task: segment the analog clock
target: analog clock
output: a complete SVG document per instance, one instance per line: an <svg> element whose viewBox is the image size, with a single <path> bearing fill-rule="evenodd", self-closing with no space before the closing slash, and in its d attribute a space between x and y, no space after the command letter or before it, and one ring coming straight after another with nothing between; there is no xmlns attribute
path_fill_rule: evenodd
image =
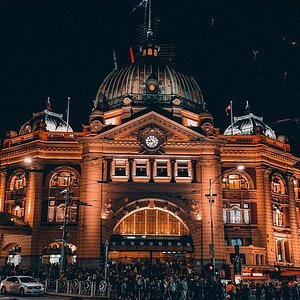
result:
<svg viewBox="0 0 300 300"><path fill-rule="evenodd" d="M159 140L155 135L151 134L145 137L145 144L147 148L152 149L156 149L159 144Z"/></svg>

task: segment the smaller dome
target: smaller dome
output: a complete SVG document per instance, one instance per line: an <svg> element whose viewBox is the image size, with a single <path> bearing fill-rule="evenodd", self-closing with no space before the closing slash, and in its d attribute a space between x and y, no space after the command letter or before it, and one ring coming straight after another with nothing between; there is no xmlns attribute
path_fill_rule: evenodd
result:
<svg viewBox="0 0 300 300"><path fill-rule="evenodd" d="M243 116L237 117L234 118L234 123L227 128L224 133L224 135L252 135L260 132L266 136L273 139L277 139L274 131L267 125L263 122L263 118L255 115L253 113L249 113L249 114Z"/></svg>
<svg viewBox="0 0 300 300"><path fill-rule="evenodd" d="M46 109L47 110L41 111L43 112L35 113L33 114L33 118L24 124L21 128L19 132L20 135L35 131L42 129L46 131L57 132L73 132L72 128L62 119L63 115L55 113Z"/></svg>

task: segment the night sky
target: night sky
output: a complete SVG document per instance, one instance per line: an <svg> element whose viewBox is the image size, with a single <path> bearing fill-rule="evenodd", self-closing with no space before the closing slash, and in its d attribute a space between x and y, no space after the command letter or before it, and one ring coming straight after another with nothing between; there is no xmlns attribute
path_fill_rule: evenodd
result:
<svg viewBox="0 0 300 300"><path fill-rule="evenodd" d="M209 110L214 116L216 126L224 130L231 122L224 112L229 100L233 100L235 116L243 114L246 100L249 101L252 111L259 116L263 116L266 123L271 124L284 118L292 121L271 125L277 134L286 134L290 139L293 152L300 155L300 127L294 119L300 118L300 1L252 0L247 1L223 0L152 0L154 17L161 20L159 43L173 42L177 48L177 69L192 74L200 86ZM129 63L129 46L134 44L137 25L143 21L143 9L137 9L134 13L130 12L140 0L0 0L0 37L1 41L0 54L0 104L1 124L0 133L2 140L7 130L18 130L34 113L44 109L47 96L51 97L53 111L62 113L66 111L67 97L71 97L70 123L74 130L81 130L81 124L88 124L88 117L99 85L113 68L112 50L116 51L119 68Z"/></svg>

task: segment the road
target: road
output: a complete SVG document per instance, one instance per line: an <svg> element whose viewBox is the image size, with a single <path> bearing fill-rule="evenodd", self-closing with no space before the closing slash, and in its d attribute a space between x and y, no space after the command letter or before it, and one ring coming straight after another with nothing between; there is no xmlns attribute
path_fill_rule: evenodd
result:
<svg viewBox="0 0 300 300"><path fill-rule="evenodd" d="M64 297L54 296L44 295L43 297L33 296L26 296L22 297L14 295L5 295L5 296L0 294L0 299L13 300L31 300L35 299L52 300L66 300L72 298L70 297Z"/></svg>

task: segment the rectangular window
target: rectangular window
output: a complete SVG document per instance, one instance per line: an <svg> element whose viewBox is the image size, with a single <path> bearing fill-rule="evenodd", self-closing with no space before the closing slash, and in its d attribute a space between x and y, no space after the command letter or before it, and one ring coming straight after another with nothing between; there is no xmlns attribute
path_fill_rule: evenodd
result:
<svg viewBox="0 0 300 300"><path fill-rule="evenodd" d="M73 223L77 222L77 206L72 206L70 207L69 208L69 220L72 224Z"/></svg>
<svg viewBox="0 0 300 300"><path fill-rule="evenodd" d="M227 221L227 209L226 208L224 209L223 207L223 223L227 223L228 219Z"/></svg>
<svg viewBox="0 0 300 300"><path fill-rule="evenodd" d="M181 162L177 162L177 176L180 177L187 177L189 176L188 171L188 162L186 161L179 161Z"/></svg>
<svg viewBox="0 0 300 300"><path fill-rule="evenodd" d="M168 171L167 167L168 167L167 161L157 161L156 168L156 173L157 177L167 177L168 175Z"/></svg>
<svg viewBox="0 0 300 300"><path fill-rule="evenodd" d="M237 245L242 246L243 244L243 242L241 238L234 238L230 239L230 245L232 246L236 246Z"/></svg>
<svg viewBox="0 0 300 300"><path fill-rule="evenodd" d="M126 160L115 160L115 176L126 176Z"/></svg>
<svg viewBox="0 0 300 300"><path fill-rule="evenodd" d="M55 207L48 207L48 222L52 222L54 221L55 213Z"/></svg>
<svg viewBox="0 0 300 300"><path fill-rule="evenodd" d="M244 209L244 222L245 224L249 224L250 222L250 216L249 209Z"/></svg>
<svg viewBox="0 0 300 300"><path fill-rule="evenodd" d="M156 211L154 210L148 210L147 213L147 234L156 234L156 225L155 220L156 222L156 217L155 215Z"/></svg>
<svg viewBox="0 0 300 300"><path fill-rule="evenodd" d="M147 176L147 161L142 160L138 160L137 162L136 160L136 176Z"/></svg>
<svg viewBox="0 0 300 300"><path fill-rule="evenodd" d="M135 220L136 225L135 232L137 234L145 234L145 210L140 211L136 212L136 222Z"/></svg>

